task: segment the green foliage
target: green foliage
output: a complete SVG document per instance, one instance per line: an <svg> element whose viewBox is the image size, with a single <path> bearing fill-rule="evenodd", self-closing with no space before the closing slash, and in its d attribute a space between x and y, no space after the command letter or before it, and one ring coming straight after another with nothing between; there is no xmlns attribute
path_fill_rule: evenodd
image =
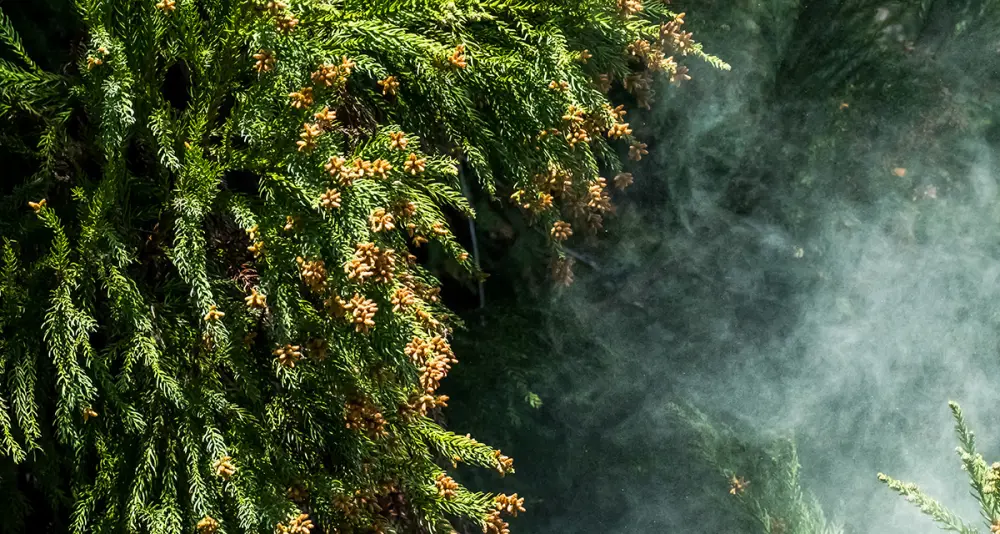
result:
<svg viewBox="0 0 1000 534"><path fill-rule="evenodd" d="M0 156L8 162L0 206L0 233L4 238L0 276L0 478L2 529L44 532L298 532L305 513L322 532L385 531L449 532L463 520L489 532L505 528L493 496L464 489L442 490L445 461L512 472L508 458L486 445L444 430L438 422L445 399L434 391L455 360L446 340L458 323L440 300L437 276L419 260L435 254L473 278L482 276L449 226L454 218L474 216L460 177L470 172L487 198L512 195L545 230L566 212L589 224L609 210L602 174L621 170L620 154L637 139L604 134L621 120L594 82L602 73L628 85L636 98L650 99L652 70L683 80L684 68L658 55L675 50L727 68L694 42L661 35L661 23L680 19L655 1L640 13L627 13L611 0L576 2L471 1L467 2L357 1L250 2L230 0L77 0L61 14L85 39L61 44L59 34L31 36L51 49L72 51L59 73L38 66L13 23L30 11L0 11ZM653 42L652 53L629 53L628 47L642 38ZM557 191L538 177L554 171L562 180ZM550 239L546 252L562 258L563 246Z"/></svg>
<svg viewBox="0 0 1000 534"><path fill-rule="evenodd" d="M705 414L691 407L669 403L667 410L673 420L680 424L689 432L691 449L717 474L716 483L707 485L715 490L710 494L721 495L728 484L728 494L718 500L724 508L744 514L748 520L747 531L769 534L841 534L843 529L827 521L816 498L802 489L799 474L800 467L794 441L787 437L773 439L760 443L708 418Z"/></svg>
<svg viewBox="0 0 1000 534"><path fill-rule="evenodd" d="M997 497L998 485L1000 478L1000 463L987 464L982 455L977 452L973 433L968 429L960 406L954 402L948 402L956 423L955 429L960 445L956 450L962 460L962 469L968 473L973 495L980 504L982 515L990 532L995 532L1000 526L1000 501ZM968 534L981 532L919 489L915 484L902 482L880 472L877 478L890 488L917 506L921 512L931 517L944 530Z"/></svg>

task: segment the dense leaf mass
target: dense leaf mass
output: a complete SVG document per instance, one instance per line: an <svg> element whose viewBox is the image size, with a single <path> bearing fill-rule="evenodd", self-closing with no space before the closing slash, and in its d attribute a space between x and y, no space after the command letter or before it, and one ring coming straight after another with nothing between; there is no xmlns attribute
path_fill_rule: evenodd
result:
<svg viewBox="0 0 1000 534"><path fill-rule="evenodd" d="M656 74L678 83L690 78L679 60L692 55L724 69L683 31L684 18L655 1L405 1L69 0L0 10L0 153L6 168L0 199L0 492L0 530L42 532L450 532L463 521L485 532L507 532L506 518L524 510L522 497L471 492L446 474L443 466L464 463L510 473L513 460L487 445L446 430L435 420L448 399L435 391L457 360L447 341L457 322L442 304L428 248L439 261L479 278L477 264L451 231L451 218L475 216L463 189L516 203L526 219L547 236L559 280L572 280L563 241L596 228L612 209L605 175L620 173L625 153L638 160L647 153L607 94L621 94L648 106Z"/></svg>

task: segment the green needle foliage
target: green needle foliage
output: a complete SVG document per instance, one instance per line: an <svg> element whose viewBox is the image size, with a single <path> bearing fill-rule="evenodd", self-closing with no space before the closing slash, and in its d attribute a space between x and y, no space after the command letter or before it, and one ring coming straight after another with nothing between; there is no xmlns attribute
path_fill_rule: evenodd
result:
<svg viewBox="0 0 1000 534"><path fill-rule="evenodd" d="M956 431L960 444L956 450L962 460L962 469L968 473L973 495L980 504L981 512L990 532L1000 532L1000 499L998 499L998 482L1000 482L1000 463L987 464L982 455L977 452L973 433L968 429L960 406L954 402L948 402L956 423ZM919 489L915 484L902 482L880 472L877 479L920 508L921 512L931 517L943 530L967 534L977 534L979 530L962 519Z"/></svg>
<svg viewBox="0 0 1000 534"><path fill-rule="evenodd" d="M625 152L639 160L645 151L607 96L609 90L648 103L656 73L681 83L688 72L676 62L688 54L728 69L681 30L684 18L649 0L520 1L310 0L295 3L224 0L78 0L0 11L0 152L6 167L0 199L0 478L0 530L54 532L449 532L461 523L499 534L508 528L501 514L521 512L519 498L467 491L440 466L464 463L510 473L512 461L497 450L441 428L437 415L447 399L434 393L455 359L447 340L457 323L443 305L427 249L475 277L482 276L449 227L453 218L474 216L462 187L513 201L548 236L559 279L572 277L559 240L571 224L595 230L610 207L603 174L620 172Z"/></svg>
<svg viewBox="0 0 1000 534"><path fill-rule="evenodd" d="M743 531L767 534L842 534L844 529L829 522L815 497L803 489L800 480L800 467L794 441L786 437L768 440L762 443L756 442L715 421L696 409L671 403L667 407L668 413L690 437L691 448L702 461L716 473L718 483L709 485L711 493L723 506L744 519Z"/></svg>

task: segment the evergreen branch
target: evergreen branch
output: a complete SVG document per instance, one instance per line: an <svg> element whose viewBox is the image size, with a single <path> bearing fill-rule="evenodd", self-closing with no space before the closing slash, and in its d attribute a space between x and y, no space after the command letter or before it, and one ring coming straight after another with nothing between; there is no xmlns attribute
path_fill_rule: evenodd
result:
<svg viewBox="0 0 1000 534"><path fill-rule="evenodd" d="M12 22L0 7L0 41L8 46L18 57L22 61L31 69L36 72L41 70L28 55Z"/></svg>
<svg viewBox="0 0 1000 534"><path fill-rule="evenodd" d="M920 508L921 512L927 515L940 524L942 529L963 534L978 534L978 530L966 524L952 512L925 494L914 484L901 482L879 472L878 479L892 489Z"/></svg>

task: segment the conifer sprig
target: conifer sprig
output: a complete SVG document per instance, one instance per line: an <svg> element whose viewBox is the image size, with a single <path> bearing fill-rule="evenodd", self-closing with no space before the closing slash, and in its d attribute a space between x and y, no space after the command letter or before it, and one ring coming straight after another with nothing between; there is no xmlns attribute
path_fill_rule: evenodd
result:
<svg viewBox="0 0 1000 534"><path fill-rule="evenodd" d="M998 504L997 494L1000 481L1000 462L989 465L976 449L974 434L968 427L961 409L957 403L953 401L948 404L955 421L955 428L960 444L956 451L962 460L962 467L968 474L973 495L979 503L982 515L991 533L1000 532L1000 512L997 508ZM878 479L892 489L920 508L921 512L931 517L942 529L967 534L974 534L980 531L964 521L954 513L923 492L916 484L902 482L882 473L878 473Z"/></svg>
<svg viewBox="0 0 1000 534"><path fill-rule="evenodd" d="M827 520L816 498L802 487L799 470L800 466L794 441L784 437L770 440L763 446L754 444L726 426L713 421L705 414L694 408L671 403L667 411L692 434L691 445L696 454L719 476L709 486L709 492L727 508L737 511L748 520L748 527L765 534L842 534L843 528Z"/></svg>

